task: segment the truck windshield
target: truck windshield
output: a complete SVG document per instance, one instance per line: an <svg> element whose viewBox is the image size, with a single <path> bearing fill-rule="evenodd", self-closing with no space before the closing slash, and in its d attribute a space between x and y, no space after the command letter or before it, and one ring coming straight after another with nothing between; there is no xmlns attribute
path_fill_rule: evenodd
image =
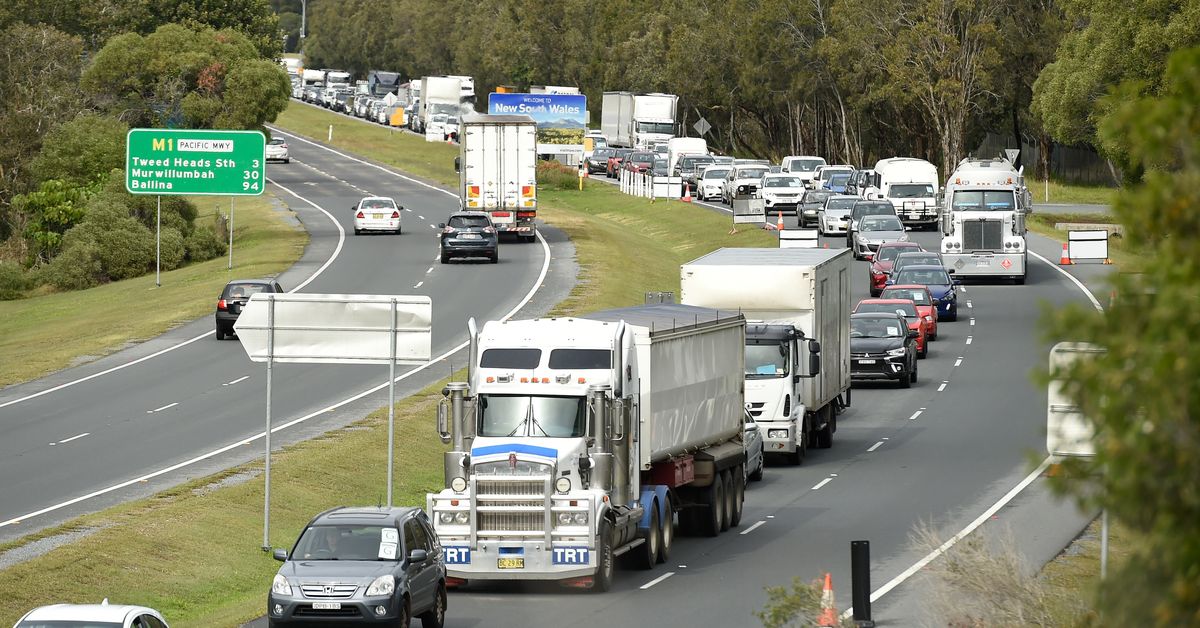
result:
<svg viewBox="0 0 1200 628"><path fill-rule="evenodd" d="M816 168L825 164L824 160L814 159L798 159L789 161L789 170L792 172L813 172Z"/></svg>
<svg viewBox="0 0 1200 628"><path fill-rule="evenodd" d="M1010 191L956 191L953 196L952 210L957 211L1014 211L1016 206L1014 193Z"/></svg>
<svg viewBox="0 0 1200 628"><path fill-rule="evenodd" d="M637 122L637 133L673 135L675 130L673 123L663 122Z"/></svg>
<svg viewBox="0 0 1200 628"><path fill-rule="evenodd" d="M570 438L585 436L585 400L581 397L526 396L520 395L481 395L479 403L478 435L490 437L511 437L520 436Z"/></svg>
<svg viewBox="0 0 1200 628"><path fill-rule="evenodd" d="M922 198L934 196L934 186L931 184L907 183L905 184L895 184L889 187L888 198Z"/></svg>
<svg viewBox="0 0 1200 628"><path fill-rule="evenodd" d="M788 376L788 347L786 343L771 342L760 344L747 344L745 350L745 375L747 379L758 379L781 378Z"/></svg>

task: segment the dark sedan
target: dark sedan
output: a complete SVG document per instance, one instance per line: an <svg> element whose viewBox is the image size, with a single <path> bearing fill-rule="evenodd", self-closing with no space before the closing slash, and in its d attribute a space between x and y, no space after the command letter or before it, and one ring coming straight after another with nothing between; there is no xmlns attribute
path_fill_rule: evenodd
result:
<svg viewBox="0 0 1200 628"><path fill-rule="evenodd" d="M807 190L801 199L799 211L799 222L801 228L806 228L810 225L819 225L819 221L818 214L824 205L825 201L836 193L831 190Z"/></svg>
<svg viewBox="0 0 1200 628"><path fill-rule="evenodd" d="M917 382L918 375L917 358L917 331L910 328L903 317L895 313L873 313L851 313L850 320L851 325L850 342L851 363L850 372L852 379L883 379L896 381L905 389Z"/></svg>
<svg viewBox="0 0 1200 628"><path fill-rule="evenodd" d="M224 340L226 336L235 336L234 326L242 310L253 294L260 293L284 293L279 283L271 279L249 279L231 281L225 287L217 302L215 316L215 336L217 340Z"/></svg>
<svg viewBox="0 0 1200 628"><path fill-rule="evenodd" d="M606 148L595 148L591 155L586 158L585 163L588 174L606 172L608 167L608 159L615 153L614 149Z"/></svg>
<svg viewBox="0 0 1200 628"><path fill-rule="evenodd" d="M956 321L958 312L956 287L962 283L952 279L944 267L929 265L906 265L899 270L893 272L887 283L889 285L922 285L927 287L937 306L939 319L946 321Z"/></svg>
<svg viewBox="0 0 1200 628"><path fill-rule="evenodd" d="M498 263L498 234L488 214L481 212L458 212L451 215L447 223L439 223L439 250L441 263L445 264L455 257L486 257L493 263Z"/></svg>

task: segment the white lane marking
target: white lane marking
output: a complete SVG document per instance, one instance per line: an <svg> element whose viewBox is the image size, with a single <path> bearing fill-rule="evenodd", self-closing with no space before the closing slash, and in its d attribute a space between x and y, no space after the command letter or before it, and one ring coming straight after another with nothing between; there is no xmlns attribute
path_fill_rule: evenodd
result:
<svg viewBox="0 0 1200 628"><path fill-rule="evenodd" d="M640 589L645 590L650 588L661 582L674 575L674 572L668 572L650 581L640 587Z"/></svg>
<svg viewBox="0 0 1200 628"><path fill-rule="evenodd" d="M945 390L948 385L948 381L945 381L938 387L937 392L941 392Z"/></svg>
<svg viewBox="0 0 1200 628"><path fill-rule="evenodd" d="M1048 456L1039 466L1012 489L957 534L871 594L870 602L875 602L905 581L935 559L943 554L959 541L965 538L1018 495L1043 473L1053 461L1053 457ZM1065 276L1085 294L1097 311L1103 312L1104 309L1091 291L1080 281L1067 271L1037 253L1030 251L1029 254ZM853 607L848 607L840 617L848 620L853 614Z"/></svg>
<svg viewBox="0 0 1200 628"><path fill-rule="evenodd" d="M90 432L85 432L60 441L56 444L62 444L70 442L90 435Z"/></svg>
<svg viewBox="0 0 1200 628"><path fill-rule="evenodd" d="M832 481L833 477L828 477L813 486L811 490L818 490L827 484Z"/></svg>
<svg viewBox="0 0 1200 628"><path fill-rule="evenodd" d="M971 301L967 301L967 305L968 309L972 309L973 308L973 304Z"/></svg>
<svg viewBox="0 0 1200 628"><path fill-rule="evenodd" d="M420 288L423 284L425 282L421 281L414 285L414 289Z"/></svg>
<svg viewBox="0 0 1200 628"><path fill-rule="evenodd" d="M968 336L965 343L967 345L971 345L973 341L973 336Z"/></svg>
<svg viewBox="0 0 1200 628"><path fill-rule="evenodd" d="M422 220L425 220L425 217L422 215L418 215L418 218Z"/></svg>
<svg viewBox="0 0 1200 628"><path fill-rule="evenodd" d="M426 274L430 274L434 269L432 266L426 270Z"/></svg>
<svg viewBox="0 0 1200 628"><path fill-rule="evenodd" d="M921 408L912 414L909 418L910 421L915 420L924 412L926 408Z"/></svg>
<svg viewBox="0 0 1200 628"><path fill-rule="evenodd" d="M2 408L32 399L76 385L149 360L211 336L211 331L197 336L138 359L118 365L91 375L22 397L5 402L0 404ZM287 292L291 293L299 291L318 277L334 262L342 250L345 236L344 230L333 216L327 211L297 194L289 189L275 182L268 177L267 181L308 203L326 215L338 229L339 233L338 243L334 251L328 259L302 283Z"/></svg>
<svg viewBox="0 0 1200 628"><path fill-rule="evenodd" d="M746 529L740 532L740 535L746 535L758 528L766 523L766 520L760 520Z"/></svg>
<svg viewBox="0 0 1200 628"><path fill-rule="evenodd" d="M412 212L414 211L410 208L401 208L405 211Z"/></svg>
<svg viewBox="0 0 1200 628"><path fill-rule="evenodd" d="M430 224L429 227L433 229L435 229L437 228L436 225Z"/></svg>
<svg viewBox="0 0 1200 628"><path fill-rule="evenodd" d="M970 326L975 326L976 322L976 319L973 317L971 317L969 322Z"/></svg>
<svg viewBox="0 0 1200 628"><path fill-rule="evenodd" d="M868 453L876 450L884 444L884 441L881 440L876 443L867 450Z"/></svg>
<svg viewBox="0 0 1200 628"><path fill-rule="evenodd" d="M773 515L767 515L767 519L772 519L776 517Z"/></svg>
<svg viewBox="0 0 1200 628"><path fill-rule="evenodd" d="M247 439L243 439L168 467L23 515L0 522L0 528L20 523L25 520L51 512L152 479L195 464L222 454L241 446L245 443L265 438L265 432L260 432ZM544 282L547 275L551 258L549 245L539 231L535 236L542 246L544 257L539 276L521 301L499 320L509 319L527 305ZM385 382L374 387L309 414L272 428L271 432L276 433L356 401L386 388L389 383ZM396 377L394 381L398 382L439 363L469 345L464 341L441 355ZM343 241L345 231L338 225ZM342 245L339 240L339 252ZM324 265L317 273L324 270ZM211 335L206 333L202 338Z"/></svg>
<svg viewBox="0 0 1200 628"><path fill-rule="evenodd" d="M173 403L166 405L156 409L147 411L148 414L156 413L179 405L178 401Z"/></svg>
<svg viewBox="0 0 1200 628"><path fill-rule="evenodd" d="M250 378L249 374L224 384L222 386L229 386L234 385L243 381Z"/></svg>
<svg viewBox="0 0 1200 628"><path fill-rule="evenodd" d="M959 356L956 360L954 366L956 367L960 366L963 360L963 356Z"/></svg>

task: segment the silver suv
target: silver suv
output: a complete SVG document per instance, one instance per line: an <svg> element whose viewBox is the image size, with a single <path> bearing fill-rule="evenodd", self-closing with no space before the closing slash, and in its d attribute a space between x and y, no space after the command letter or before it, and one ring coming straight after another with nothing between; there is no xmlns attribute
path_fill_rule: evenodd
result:
<svg viewBox="0 0 1200 628"><path fill-rule="evenodd" d="M442 628L447 605L446 574L442 549L424 511L415 507L377 508L352 508L340 507L318 514L305 528L290 553L282 549L274 549L274 557L284 563L274 578L268 599L267 618L271 627L303 625L309 623L345 625L359 623L408 627L413 616L419 617L426 628Z"/></svg>

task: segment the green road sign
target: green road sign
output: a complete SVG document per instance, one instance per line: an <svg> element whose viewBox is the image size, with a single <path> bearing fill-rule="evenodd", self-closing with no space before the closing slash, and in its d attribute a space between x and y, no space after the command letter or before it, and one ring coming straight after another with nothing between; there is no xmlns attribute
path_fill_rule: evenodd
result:
<svg viewBox="0 0 1200 628"><path fill-rule="evenodd" d="M265 190L265 136L259 131L142 129L131 129L127 137L126 170L126 186L129 193L163 195L259 195Z"/></svg>

